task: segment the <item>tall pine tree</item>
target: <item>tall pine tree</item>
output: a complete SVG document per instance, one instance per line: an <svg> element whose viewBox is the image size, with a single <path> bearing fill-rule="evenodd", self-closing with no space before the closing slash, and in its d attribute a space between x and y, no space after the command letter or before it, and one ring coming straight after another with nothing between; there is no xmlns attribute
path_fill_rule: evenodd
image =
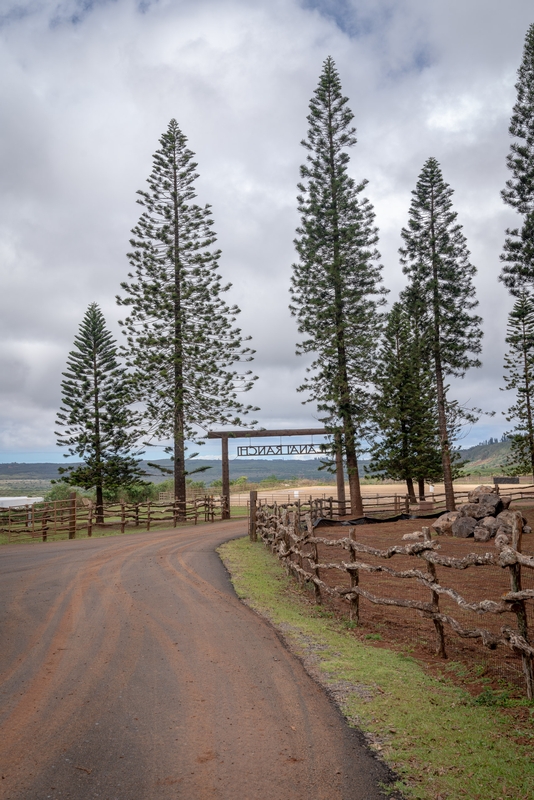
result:
<svg viewBox="0 0 534 800"><path fill-rule="evenodd" d="M470 256L461 227L457 222L457 213L453 211L451 197L454 191L444 182L439 164L435 158L429 158L425 163L412 196L408 225L401 233L405 246L399 250L404 273L409 277L411 295L418 298L422 341L433 363L438 420L447 508L452 511L455 507L451 455L451 421L448 417L447 387L445 381L447 376L463 377L468 368L481 366L477 356L481 350L481 318L471 313L477 304L473 279L477 269L470 263Z"/></svg>
<svg viewBox="0 0 534 800"><path fill-rule="evenodd" d="M247 368L238 373L232 366L239 362L250 361L254 351L243 345L245 338L233 324L239 308L227 305L222 296L231 286L223 284L217 270L221 251L212 249L216 239L209 205L202 207L194 203L197 164L177 123L173 118L160 140L160 146L153 157L153 168L148 181L148 191L139 191L138 203L144 208L130 242L133 249L128 255L132 271L129 275L130 281L121 284L126 295L117 298L119 304L128 307L130 312L123 324L127 338L128 362L134 371L137 395L145 404L146 421L152 436L159 441L172 441L169 448L174 460L174 489L176 499L184 505L186 497L186 474L185 463L186 439L197 442L203 430L215 424L243 425L240 415L254 409L238 401L237 393L251 388L254 379Z"/></svg>
<svg viewBox="0 0 534 800"><path fill-rule="evenodd" d="M62 384L62 404L55 423L63 430L56 432L58 445L68 447L69 456L80 456L82 464L58 468L63 482L88 489L96 488L96 523L103 523L103 490L112 490L141 482L142 471L132 453L139 438L138 416L130 407L132 399L130 382L117 358L117 345L106 325L103 314L96 303L91 303L88 308L74 341L75 350L70 351Z"/></svg>
<svg viewBox="0 0 534 800"><path fill-rule="evenodd" d="M523 290L519 295L509 316L506 341L509 346L509 351L505 358L504 366L507 373L504 378L507 390L516 391L516 401L508 410L506 417L508 421L516 423L512 431L506 433L511 441L511 451L506 465L511 474L534 473L534 298Z"/></svg>
<svg viewBox="0 0 534 800"><path fill-rule="evenodd" d="M333 60L329 56L324 63L318 86L310 103L308 138L301 143L308 152L306 164L301 167L298 202L301 222L295 243L299 259L293 266L290 309L298 322L298 331L306 336L297 346L297 354L314 353L315 359L308 370L310 376L299 389L309 392L308 402L315 402L325 425L333 433L343 435L351 498L351 514L363 515L357 460L360 442L372 417L369 385L373 372L374 358L382 317L378 310L386 290L380 286L381 275L373 208L367 199L360 197L367 181L357 184L348 174L349 155L346 151L356 143L355 130L351 125L353 116L342 93L340 79Z"/></svg>
<svg viewBox="0 0 534 800"><path fill-rule="evenodd" d="M529 26L526 36L522 62L518 71L518 80L516 84L517 96L510 123L509 132L513 138L507 158L507 165L512 174L502 193L503 201L516 210L523 218L523 226L512 229L507 229L504 250L501 259L503 266L500 279L513 294L517 295L527 285L531 290L534 284L534 23Z"/></svg>
<svg viewBox="0 0 534 800"><path fill-rule="evenodd" d="M434 378L422 349L416 320L410 316L404 303L397 301L389 312L380 350L375 375L376 398L375 417L381 436L371 450L371 462L367 471L379 473L389 479L406 481L409 496L415 499L414 478L418 484L420 498L424 499L424 479L436 481L442 478L441 453L435 397Z"/></svg>

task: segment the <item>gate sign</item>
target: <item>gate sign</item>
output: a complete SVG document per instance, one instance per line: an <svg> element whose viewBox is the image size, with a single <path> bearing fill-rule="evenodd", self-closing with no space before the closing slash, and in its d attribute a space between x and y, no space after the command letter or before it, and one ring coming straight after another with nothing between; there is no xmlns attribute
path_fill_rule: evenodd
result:
<svg viewBox="0 0 534 800"><path fill-rule="evenodd" d="M323 455L323 451L320 444L280 444L276 445L259 445L237 446L237 457L243 457L270 456L295 455Z"/></svg>

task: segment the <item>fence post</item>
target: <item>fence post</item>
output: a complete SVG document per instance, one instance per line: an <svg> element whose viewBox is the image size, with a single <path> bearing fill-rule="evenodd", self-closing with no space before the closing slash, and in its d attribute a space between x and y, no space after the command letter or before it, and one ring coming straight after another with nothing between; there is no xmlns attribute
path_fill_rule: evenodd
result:
<svg viewBox="0 0 534 800"><path fill-rule="evenodd" d="M405 496L405 512L408 516L410 513L410 497L407 493Z"/></svg>
<svg viewBox="0 0 534 800"><path fill-rule="evenodd" d="M433 618L433 621L437 637L437 641L436 654L442 658L446 659L447 657L445 646L444 628L442 621ZM439 613L439 594L431 589L431 602L435 613ZM434 582L437 582L437 574L435 565L431 562L427 562L427 570ZM425 541L431 541L430 527L422 527L422 531Z"/></svg>
<svg viewBox="0 0 534 800"><path fill-rule="evenodd" d="M75 539L76 533L76 492L71 492L69 499L69 530L68 539Z"/></svg>
<svg viewBox="0 0 534 800"><path fill-rule="evenodd" d="M123 502L121 502L121 533L125 533L125 506Z"/></svg>
<svg viewBox="0 0 534 800"><path fill-rule="evenodd" d="M249 537L251 542L257 541L257 491L255 490L250 491L249 510Z"/></svg>
<svg viewBox="0 0 534 800"><path fill-rule="evenodd" d="M151 516L151 503L149 500L147 503L147 532L151 531L150 530Z"/></svg>
<svg viewBox="0 0 534 800"><path fill-rule="evenodd" d="M360 622L359 609L359 595L357 594L350 599L350 621L354 621L358 626ZM355 569L350 571L350 585L352 589L359 585L359 570ZM349 538L350 542L355 541L356 537L355 528L349 528ZM352 546L350 545L350 560L353 564L356 560L356 554Z"/></svg>
<svg viewBox="0 0 534 800"><path fill-rule="evenodd" d="M47 537L48 527L47 522L48 512L48 504L45 504L44 508L42 512L41 522L42 536L42 541L45 542L47 541Z"/></svg>
<svg viewBox="0 0 534 800"><path fill-rule="evenodd" d="M532 657L526 653L521 653L522 666L526 684L527 698L531 701L534 697L534 675L533 670ZM526 608L524 600L514 602L514 609L516 613L519 634L528 642L528 628ZM518 552L521 552L522 528L522 517L521 512L515 512L514 519L512 525L512 538L511 547ZM522 589L521 572L521 565L517 563L509 566L511 590L513 592L520 592Z"/></svg>
<svg viewBox="0 0 534 800"><path fill-rule="evenodd" d="M314 583L315 600L318 605L322 604L322 598L321 593L320 586ZM319 563L319 558L318 547L316 543L312 543L313 553L313 559L316 565ZM308 535L313 535L313 529L311 517L311 513L310 515L307 526L308 530ZM320 578L320 574L318 566L314 566L313 570L316 578Z"/></svg>
<svg viewBox="0 0 534 800"><path fill-rule="evenodd" d="M315 601L319 607L324 600L321 596L321 587L314 583L313 585L313 589L315 593ZM312 543L313 553L313 559L316 565L319 563L319 551L315 542ZM313 572L316 578L320 578L319 567L315 566L313 569Z"/></svg>
<svg viewBox="0 0 534 800"><path fill-rule="evenodd" d="M88 534L87 534L89 538L92 537L92 524L93 504L90 500L89 505L87 511L88 517L87 528Z"/></svg>

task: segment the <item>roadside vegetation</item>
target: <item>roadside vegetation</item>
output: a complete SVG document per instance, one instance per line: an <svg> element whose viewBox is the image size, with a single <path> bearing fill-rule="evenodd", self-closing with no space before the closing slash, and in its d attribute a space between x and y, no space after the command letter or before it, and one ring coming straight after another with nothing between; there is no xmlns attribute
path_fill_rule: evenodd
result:
<svg viewBox="0 0 534 800"><path fill-rule="evenodd" d="M338 619L324 607L315 605L311 594L288 578L283 568L261 544L239 539L224 545L218 550L231 575L236 592L246 603L273 623L294 653L301 658L309 672L322 683L340 706L349 723L363 730L370 747L399 775L394 788L408 798L419 800L498 800L502 798L525 800L534 796L534 762L532 757L534 706L526 700L513 699L505 686L499 691L486 688L475 697L468 691L468 674L465 687L457 685L462 665L451 663L441 676L432 677L408 654L373 646L371 637L360 642L352 623Z"/></svg>

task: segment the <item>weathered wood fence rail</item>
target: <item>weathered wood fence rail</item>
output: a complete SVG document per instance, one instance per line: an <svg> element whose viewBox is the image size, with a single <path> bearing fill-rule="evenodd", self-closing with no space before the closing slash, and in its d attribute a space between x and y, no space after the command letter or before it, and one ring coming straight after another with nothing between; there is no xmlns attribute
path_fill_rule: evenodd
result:
<svg viewBox="0 0 534 800"><path fill-rule="evenodd" d="M469 553L460 559L441 555L439 542L431 539L429 528L423 528L424 540L390 547L384 551L356 541L356 528L348 528L349 535L342 538L323 538L314 531L311 514L307 514L306 525L302 523L300 507L284 508L261 505L255 509L255 527L251 526L251 538L259 536L286 565L289 571L300 581L312 584L317 603L322 602L322 594L348 601L351 619L358 623L360 619L360 597L374 604L413 609L433 622L436 638L436 653L446 658L445 626L449 627L457 636L480 640L485 647L494 650L501 645L508 647L521 658L528 699L534 699L533 648L529 643L526 602L534 600L534 589L521 589L521 569L534 570L534 558L521 553L522 517L519 511L515 516L510 543L494 553ZM437 570L463 570L490 566L509 569L511 589L497 601L488 599L468 600L455 589L441 584ZM407 580L413 580L429 591L429 601L380 596L360 587L361 572ZM478 615L511 615L516 622L516 628L505 623L497 633L481 626L466 627L453 616L442 611L439 604L442 597L451 600L463 611ZM370 563L374 560L388 560L399 556L418 559L425 567L397 570L384 564ZM346 551L349 560L320 561L319 547ZM324 580L325 574L332 571L350 576L350 586L333 586Z"/></svg>
<svg viewBox="0 0 534 800"><path fill-rule="evenodd" d="M445 495L436 495L430 500L423 501L415 500L407 495L396 494L390 495L363 496L364 514L377 517L389 515L427 513L443 513L447 510L445 503ZM302 517L311 512L313 522L318 518L339 519L350 516L350 506L348 502L342 502L334 497L307 497L303 495L300 499L293 501L273 503L260 498L257 502L259 506L298 509ZM466 502L468 492L457 492L455 495L458 503Z"/></svg>
<svg viewBox="0 0 534 800"><path fill-rule="evenodd" d="M363 495L364 514L371 516L394 515L403 513L412 514L438 513L446 511L445 494L441 493L427 495L427 499L423 501L413 498L406 494L382 495L378 493L374 496ZM257 499L257 506L298 509L303 519L306 514L311 513L312 521L320 518L338 519L350 516L350 506L347 501L342 502L333 497L317 497L307 496L303 492L299 499L291 499L288 494L288 502L271 502L261 498ZM511 497L513 501L534 501L534 486L523 486L516 488L506 486L502 494ZM457 504L467 502L469 491L455 491L455 499Z"/></svg>
<svg viewBox="0 0 534 800"><path fill-rule="evenodd" d="M207 496L190 499L185 504L177 502L165 503L150 502L133 504L121 503L104 504L102 518L98 520L96 507L94 503L72 497L68 500L36 504L18 508L0 509L0 533L10 542L37 539L44 541L54 538L65 537L72 539L78 536L92 536L93 530L109 528L123 532L128 528L149 531L165 522L174 528L180 523L196 524L200 522L212 522L222 517L222 512L226 507L226 498Z"/></svg>

